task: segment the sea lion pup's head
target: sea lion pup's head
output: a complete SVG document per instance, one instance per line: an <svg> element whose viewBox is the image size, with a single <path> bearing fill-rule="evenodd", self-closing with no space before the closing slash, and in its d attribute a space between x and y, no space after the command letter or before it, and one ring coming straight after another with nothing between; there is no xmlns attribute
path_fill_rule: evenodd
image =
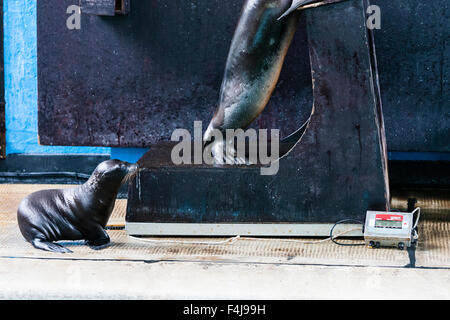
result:
<svg viewBox="0 0 450 320"><path fill-rule="evenodd" d="M115 159L111 159L103 162L98 165L87 182L85 183L87 184L95 189L108 189L117 190L121 184L130 180L136 173L138 169L138 165Z"/></svg>

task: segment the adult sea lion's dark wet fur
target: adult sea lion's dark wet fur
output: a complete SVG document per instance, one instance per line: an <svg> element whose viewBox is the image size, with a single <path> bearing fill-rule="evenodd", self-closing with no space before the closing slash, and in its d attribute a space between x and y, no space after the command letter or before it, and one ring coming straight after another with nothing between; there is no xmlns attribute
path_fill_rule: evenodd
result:
<svg viewBox="0 0 450 320"><path fill-rule="evenodd" d="M297 26L298 18L298 13L294 12L280 20L277 20L292 6L292 0L247 0L244 5L231 45L228 56L220 93L219 106L204 135L204 141L211 140L213 130L217 129L223 132L227 129L245 129L260 113L266 106L275 87L288 49L290 45ZM215 146L211 148L214 155ZM224 148L221 144L218 148Z"/></svg>
<svg viewBox="0 0 450 320"><path fill-rule="evenodd" d="M100 249L109 244L110 240L108 235L104 229L111 214L120 185L137 171L137 165L117 160L108 160L99 164L90 177L84 184L73 188L44 190L33 193L23 199L18 208L18 221L20 230L25 239L38 249L63 253L72 251L54 242L60 240L86 240L86 244L95 249Z"/></svg>

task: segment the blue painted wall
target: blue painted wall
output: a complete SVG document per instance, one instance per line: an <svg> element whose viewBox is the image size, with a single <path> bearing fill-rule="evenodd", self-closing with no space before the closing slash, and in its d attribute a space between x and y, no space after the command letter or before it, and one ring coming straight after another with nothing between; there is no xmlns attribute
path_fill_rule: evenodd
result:
<svg viewBox="0 0 450 320"><path fill-rule="evenodd" d="M138 148L81 147L53 146L40 146L38 142L37 97L37 32L36 9L36 0L4 0L4 46L5 80L6 122L6 153L11 154L15 153L42 154L94 154L111 155L111 157L134 162L147 150Z"/></svg>
<svg viewBox="0 0 450 320"><path fill-rule="evenodd" d="M42 146L38 145L37 114L37 36L36 11L36 0L4 0L4 51L5 73L6 129L6 153L45 153L49 154L78 153L110 154L110 148L72 147Z"/></svg>

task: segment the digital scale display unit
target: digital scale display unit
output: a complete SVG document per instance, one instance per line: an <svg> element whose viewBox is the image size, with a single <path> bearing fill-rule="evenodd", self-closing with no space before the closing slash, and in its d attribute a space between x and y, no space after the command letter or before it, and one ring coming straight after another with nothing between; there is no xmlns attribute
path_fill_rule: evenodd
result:
<svg viewBox="0 0 450 320"><path fill-rule="evenodd" d="M403 215L393 214L376 214L375 217L375 228L387 228L402 229L403 225L406 227L409 223L407 221L403 222Z"/></svg>
<svg viewBox="0 0 450 320"><path fill-rule="evenodd" d="M400 250L410 246L417 238L416 228L420 213L420 209L418 208L411 213L405 212L391 212L371 211L367 211L364 232L364 237L366 245L377 248L382 246L387 247L398 247ZM418 215L415 224L413 221L414 213L418 211Z"/></svg>

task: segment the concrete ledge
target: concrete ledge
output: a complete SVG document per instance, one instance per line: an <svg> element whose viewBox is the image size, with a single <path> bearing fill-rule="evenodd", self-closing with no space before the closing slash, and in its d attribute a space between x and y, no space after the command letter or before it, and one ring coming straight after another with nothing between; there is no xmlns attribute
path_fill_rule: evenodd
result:
<svg viewBox="0 0 450 320"><path fill-rule="evenodd" d="M437 270L359 267L341 267L261 264L213 263L183 262L160 262L150 263L136 262L76 261L29 259L0 259L0 299L385 299L450 299L450 270Z"/></svg>

